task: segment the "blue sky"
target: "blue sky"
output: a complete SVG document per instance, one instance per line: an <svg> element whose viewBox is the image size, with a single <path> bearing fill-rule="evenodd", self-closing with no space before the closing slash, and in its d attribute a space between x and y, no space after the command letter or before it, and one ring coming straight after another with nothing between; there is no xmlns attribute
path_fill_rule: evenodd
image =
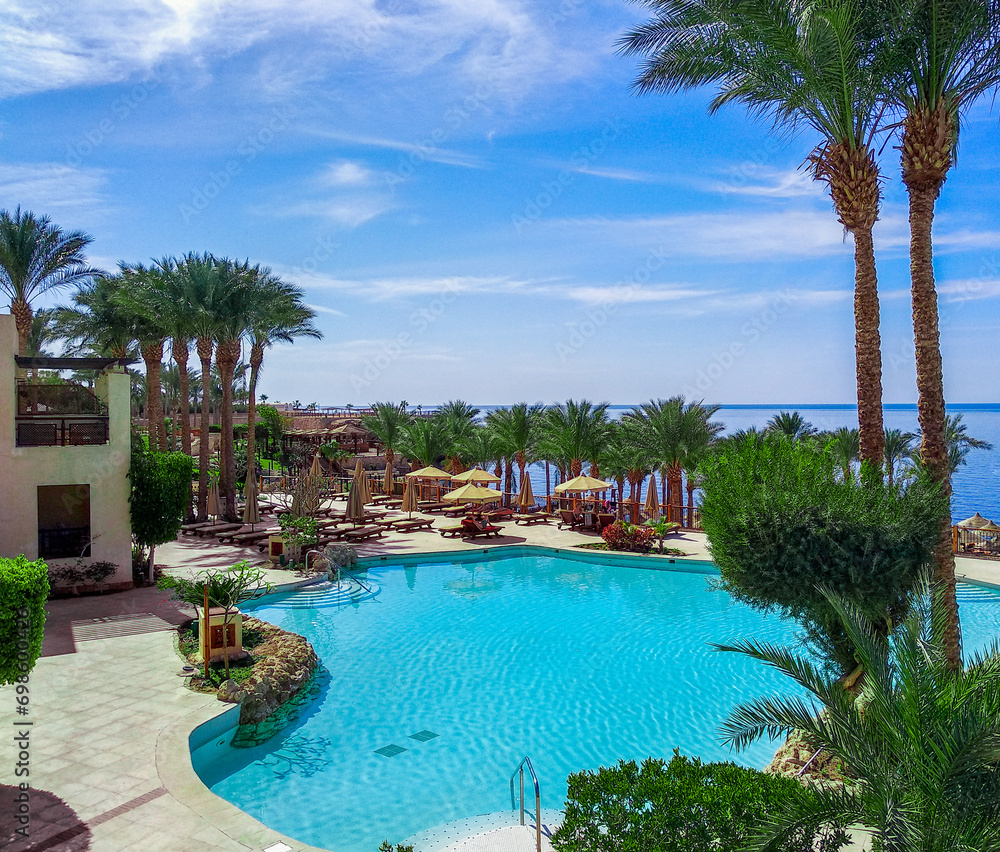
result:
<svg viewBox="0 0 1000 852"><path fill-rule="evenodd" d="M615 55L616 39L645 15L642 8L619 0L304 0L284 3L201 0L85 0L73 4L3 0L0 51L0 208L26 207L95 236L90 259L101 267L194 250L251 259L304 287L326 339L271 349L260 386L272 400L358 405L388 399L431 404L458 397L482 403L561 400L571 396L626 403L681 393L719 403L853 402L853 253L822 189L799 168L817 139L775 137L736 108L708 117L708 93L638 97L629 92L637 61ZM959 162L941 196L935 234L948 400L955 402L996 401L1000 350L995 344L1000 286L997 118L986 101L967 114ZM876 235L883 318L885 401L916 400L908 290L906 198L897 178L898 156L891 141L881 155L888 182Z"/></svg>

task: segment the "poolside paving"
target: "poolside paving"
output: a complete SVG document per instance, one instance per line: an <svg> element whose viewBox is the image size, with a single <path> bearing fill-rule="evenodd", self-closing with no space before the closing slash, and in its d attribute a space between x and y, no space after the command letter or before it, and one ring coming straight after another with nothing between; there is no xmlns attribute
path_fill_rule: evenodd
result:
<svg viewBox="0 0 1000 852"><path fill-rule="evenodd" d="M16 716L13 686L0 688L2 715L9 732L17 723L30 722L32 808L29 841L14 839L8 788L4 788L0 839L12 850L117 852L121 850L263 850L308 852L314 848L276 833L209 791L192 770L187 743L190 731L229 708L214 697L189 691L180 675L181 660L175 651L175 626L194 614L153 587L114 594L49 601L43 656L31 674L29 715ZM361 556L470 550L524 543L564 549L597 536L557 529L555 524L523 528L508 524L500 540L468 542L446 539L434 533L394 534L386 540L366 542L357 548ZM167 570L190 573L206 568L227 566L244 557L264 563L257 551L186 539L157 549L157 564ZM530 831L526 847L520 827L515 831L501 831L462 841L448 852L516 852L535 848ZM1000 564L976 559L959 559L962 576L1000 585ZM705 535L687 532L667 542L699 559L709 559ZM268 580L274 584L307 581L310 574L267 566ZM0 785L14 785L13 768L16 756L9 738ZM438 518L437 527L455 522Z"/></svg>

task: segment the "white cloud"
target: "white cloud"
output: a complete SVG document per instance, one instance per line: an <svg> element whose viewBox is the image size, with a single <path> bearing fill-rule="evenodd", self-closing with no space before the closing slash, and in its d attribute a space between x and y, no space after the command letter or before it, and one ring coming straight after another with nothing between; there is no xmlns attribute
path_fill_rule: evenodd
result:
<svg viewBox="0 0 1000 852"><path fill-rule="evenodd" d="M560 45L543 19L544 10L516 0L417 0L404 6L368 0L244 0L238 3L206 0L80 0L75 3L37 4L27 0L6 0L0 47L4 60L0 75L0 88L7 96L85 85L115 83L151 73L166 62L182 59L194 70L210 68L211 64L254 47L258 69L257 90L263 97L286 97L337 68L357 69L369 63L398 76L418 77L433 71L442 71L442 82L464 89L471 83L488 86L497 97L515 99L544 80L573 78L595 62L586 47Z"/></svg>
<svg viewBox="0 0 1000 852"><path fill-rule="evenodd" d="M414 165L426 161L472 169L486 169L489 165L479 157L446 148L442 148L432 135L420 142L410 142L384 138L367 136L324 129L315 133L319 136L352 145L394 150L408 154Z"/></svg>
<svg viewBox="0 0 1000 852"><path fill-rule="evenodd" d="M937 291L944 301L949 303L973 301L1000 297L1000 279L992 278L974 278L957 280L937 283Z"/></svg>
<svg viewBox="0 0 1000 852"><path fill-rule="evenodd" d="M278 203L254 210L260 215L288 218L298 217L323 219L348 228L356 228L392 209L393 205L386 199L359 197L347 199L311 199L282 205Z"/></svg>
<svg viewBox="0 0 1000 852"><path fill-rule="evenodd" d="M655 183L664 183L670 179L664 174L659 174L629 169L588 166L569 169L580 174L614 180L630 182Z"/></svg>
<svg viewBox="0 0 1000 852"><path fill-rule="evenodd" d="M347 160L342 160L329 165L320 179L323 183L332 186L359 186L368 184L372 180L373 173L360 163Z"/></svg>
<svg viewBox="0 0 1000 852"><path fill-rule="evenodd" d="M724 181L719 181L712 185L713 190L720 193L748 195L777 198L815 197L825 195L825 188L823 184L815 180L804 170L779 170L750 163L736 166Z"/></svg>
<svg viewBox="0 0 1000 852"><path fill-rule="evenodd" d="M90 211L107 206L104 190L108 174L102 169L83 167L75 167L59 163L0 163L0 197L10 201L11 205L42 212L55 214L67 211L77 214L82 210Z"/></svg>

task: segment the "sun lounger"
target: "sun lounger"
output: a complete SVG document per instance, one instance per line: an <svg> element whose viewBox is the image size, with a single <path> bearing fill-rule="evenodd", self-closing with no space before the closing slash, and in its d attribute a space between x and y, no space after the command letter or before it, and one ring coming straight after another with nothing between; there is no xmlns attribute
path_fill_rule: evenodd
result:
<svg viewBox="0 0 1000 852"><path fill-rule="evenodd" d="M468 505L465 505L460 507L452 507L443 511L442 514L447 517L459 517L469 513L470 509Z"/></svg>
<svg viewBox="0 0 1000 852"><path fill-rule="evenodd" d="M463 531L462 535L467 538L482 537L498 537L503 527L487 524L482 524L473 519L467 519L462 523Z"/></svg>
<svg viewBox="0 0 1000 852"><path fill-rule="evenodd" d="M371 538L381 537L385 531L384 527L376 526L368 526L345 531L342 537L345 541L358 542L364 541Z"/></svg>
<svg viewBox="0 0 1000 852"><path fill-rule="evenodd" d="M557 525L560 530L568 526L571 530L583 526L583 520L582 516L576 514L571 510L559 510L560 520Z"/></svg>
<svg viewBox="0 0 1000 852"><path fill-rule="evenodd" d="M208 526L202 527L193 531L196 536L203 537L212 537L222 533L241 530L244 525L241 523L219 523Z"/></svg>
<svg viewBox="0 0 1000 852"><path fill-rule="evenodd" d="M198 530L206 527L215 525L217 521L205 521L181 525L181 535L193 535Z"/></svg>
<svg viewBox="0 0 1000 852"><path fill-rule="evenodd" d="M403 520L397 520L393 522L393 528L399 531L406 532L410 532L422 530L432 531L432 519L417 519L407 520Z"/></svg>
<svg viewBox="0 0 1000 852"><path fill-rule="evenodd" d="M417 507L419 511L431 513L451 508L453 504L445 502L426 501L422 503L418 503Z"/></svg>
<svg viewBox="0 0 1000 852"><path fill-rule="evenodd" d="M597 516L597 527L598 532L602 532L607 527L611 525L615 522L615 516L611 514L599 513Z"/></svg>
<svg viewBox="0 0 1000 852"><path fill-rule="evenodd" d="M507 507L502 507L495 510L484 513L484 516L488 522L493 523L514 517L515 514L513 510Z"/></svg>
<svg viewBox="0 0 1000 852"><path fill-rule="evenodd" d="M552 516L546 513L533 513L529 514L514 515L514 524L529 526L542 523L548 523Z"/></svg>
<svg viewBox="0 0 1000 852"><path fill-rule="evenodd" d="M442 536L446 538L460 537L464 535L465 531L464 525L459 525L457 526L440 528L439 531Z"/></svg>
<svg viewBox="0 0 1000 852"><path fill-rule="evenodd" d="M218 537L220 542L233 544L239 546L250 546L266 540L272 535L276 534L279 530L272 529L243 532L231 532L227 534L223 534Z"/></svg>

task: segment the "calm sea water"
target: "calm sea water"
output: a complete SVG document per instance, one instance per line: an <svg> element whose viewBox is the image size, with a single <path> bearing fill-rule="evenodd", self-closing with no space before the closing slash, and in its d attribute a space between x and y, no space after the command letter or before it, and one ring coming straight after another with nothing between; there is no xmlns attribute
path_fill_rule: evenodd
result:
<svg viewBox="0 0 1000 852"><path fill-rule="evenodd" d="M966 465L959 469L953 479L952 515L957 521L978 512L1000 522L1000 415L1000 404L949 406L949 414L961 414L969 435L993 443L995 450L970 450ZM797 411L819 430L833 430L843 426L857 428L856 407L846 405L814 406L784 406L722 406L715 419L725 425L726 434L754 426L761 428L780 411ZM897 428L918 433L916 405L885 406L884 420L886 428ZM534 492L538 495L546 494L545 465L535 465L529 468ZM620 418L632 406L612 406L609 413ZM485 411L495 406L483 406Z"/></svg>

